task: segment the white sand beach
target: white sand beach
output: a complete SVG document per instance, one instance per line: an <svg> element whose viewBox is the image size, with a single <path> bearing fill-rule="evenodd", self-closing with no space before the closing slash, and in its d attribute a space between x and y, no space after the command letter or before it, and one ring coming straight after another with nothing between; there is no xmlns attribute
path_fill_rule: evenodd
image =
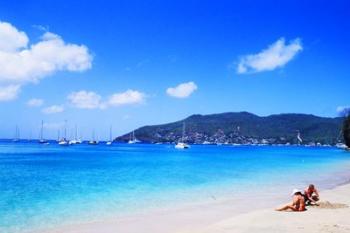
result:
<svg viewBox="0 0 350 233"><path fill-rule="evenodd" d="M261 233L282 232L287 233L302 232L309 233L318 232L337 233L350 232L350 192L350 184L346 184L335 188L331 190L321 190L321 207L308 207L308 210L304 212L280 212L274 211L275 205L268 208L258 208L265 205L260 202L251 204L255 207L254 210L243 213L238 210L237 200L228 200L218 203L216 202L170 210L155 211L151 213L143 214L120 218L110 219L98 222L93 222L81 224L64 226L44 232L49 233L58 232L79 233L77 232L95 233L99 232L106 233L116 232L121 233L221 233L248 232L257 232Z"/></svg>
<svg viewBox="0 0 350 233"><path fill-rule="evenodd" d="M214 232L218 233L239 232L251 232L268 233L276 232L293 233L298 232L313 233L319 233L324 232L331 233L337 233L350 232L350 209L348 208L350 203L350 185L343 185L332 190L328 190L322 193L322 202L320 207L308 207L308 210L304 212L281 212L273 211L274 208L256 211L223 220L219 222L191 232L205 233Z"/></svg>

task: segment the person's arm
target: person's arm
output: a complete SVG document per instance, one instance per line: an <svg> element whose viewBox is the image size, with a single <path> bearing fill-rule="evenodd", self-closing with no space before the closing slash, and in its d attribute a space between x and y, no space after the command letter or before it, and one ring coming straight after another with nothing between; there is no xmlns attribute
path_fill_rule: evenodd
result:
<svg viewBox="0 0 350 233"><path fill-rule="evenodd" d="M319 199L319 194L317 189L315 189L314 192Z"/></svg>
<svg viewBox="0 0 350 233"><path fill-rule="evenodd" d="M288 204L280 208L274 209L277 211L282 211L291 210L296 211L296 209L293 204L293 203L289 204Z"/></svg>

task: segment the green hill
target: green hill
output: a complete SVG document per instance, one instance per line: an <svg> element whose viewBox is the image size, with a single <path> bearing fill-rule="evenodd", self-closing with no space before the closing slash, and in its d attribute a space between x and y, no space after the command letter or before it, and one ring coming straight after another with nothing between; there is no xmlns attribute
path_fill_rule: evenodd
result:
<svg viewBox="0 0 350 233"><path fill-rule="evenodd" d="M135 131L136 138L144 142L156 143L157 142L175 142L181 139L183 122L186 126L185 140L190 143L238 143L242 144L249 143L266 143L270 144L277 143L298 143L297 136L299 131L304 144L315 143L330 144L334 144L341 139L341 131L343 119L339 117L335 118L318 117L318 116L303 114L281 114L262 117L246 112L230 113L226 113L206 115L193 115L183 120L166 124L141 127ZM117 138L116 141L127 141L130 137L130 133Z"/></svg>
<svg viewBox="0 0 350 233"><path fill-rule="evenodd" d="M343 137L346 145L350 148L350 115L348 116L347 116L343 124Z"/></svg>

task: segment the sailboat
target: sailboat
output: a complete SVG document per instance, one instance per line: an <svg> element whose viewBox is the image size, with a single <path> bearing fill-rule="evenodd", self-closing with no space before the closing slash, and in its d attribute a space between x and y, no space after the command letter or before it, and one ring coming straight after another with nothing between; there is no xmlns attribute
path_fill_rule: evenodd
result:
<svg viewBox="0 0 350 233"><path fill-rule="evenodd" d="M299 146L301 144L302 144L303 141L301 137L300 131L297 131L297 138Z"/></svg>
<svg viewBox="0 0 350 233"><path fill-rule="evenodd" d="M93 129L92 136L92 140L91 140L87 143L90 145L97 145L98 143L99 142L95 140L95 132Z"/></svg>
<svg viewBox="0 0 350 233"><path fill-rule="evenodd" d="M113 142L112 137L112 126L110 126L110 133L109 137L110 135L109 141L106 142L106 145L112 145Z"/></svg>
<svg viewBox="0 0 350 233"><path fill-rule="evenodd" d="M130 134L130 141L129 139L128 144L134 144L140 142L140 141L136 139L134 130L132 133L132 135ZM132 136L132 139L131 137Z"/></svg>
<svg viewBox="0 0 350 233"><path fill-rule="evenodd" d="M20 138L19 133L19 129L17 125L16 124L15 136L13 140L13 142L19 142L20 141L19 136Z"/></svg>
<svg viewBox="0 0 350 233"><path fill-rule="evenodd" d="M69 142L66 138L67 132L66 128L67 124L67 121L65 121L64 136L58 143L59 145L64 146L68 146L69 144Z"/></svg>
<svg viewBox="0 0 350 233"><path fill-rule="evenodd" d="M77 133L77 125L75 125L75 135L74 139L69 141L69 144L72 145L77 144L81 144L81 140L79 138L78 140Z"/></svg>
<svg viewBox="0 0 350 233"><path fill-rule="evenodd" d="M57 138L56 142L58 143L60 140L60 130L57 130Z"/></svg>
<svg viewBox="0 0 350 233"><path fill-rule="evenodd" d="M44 123L42 119L41 123L40 138L38 142L41 144L49 144L49 142L43 138L43 133Z"/></svg>
<svg viewBox="0 0 350 233"><path fill-rule="evenodd" d="M178 142L175 146L176 149L188 149L190 146L184 142L185 132L185 123L183 123L182 136L181 141Z"/></svg>

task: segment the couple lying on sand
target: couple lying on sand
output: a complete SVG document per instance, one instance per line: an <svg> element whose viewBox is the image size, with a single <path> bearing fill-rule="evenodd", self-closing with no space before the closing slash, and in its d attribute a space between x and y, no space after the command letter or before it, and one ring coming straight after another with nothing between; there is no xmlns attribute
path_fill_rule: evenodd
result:
<svg viewBox="0 0 350 233"><path fill-rule="evenodd" d="M304 190L303 194L301 190L295 189L293 190L292 194L293 198L292 203L286 205L280 208L276 209L278 211L285 211L289 210L294 211L306 211L305 206L308 205L317 205L317 201L319 200L319 194L317 190L313 184L311 184Z"/></svg>

